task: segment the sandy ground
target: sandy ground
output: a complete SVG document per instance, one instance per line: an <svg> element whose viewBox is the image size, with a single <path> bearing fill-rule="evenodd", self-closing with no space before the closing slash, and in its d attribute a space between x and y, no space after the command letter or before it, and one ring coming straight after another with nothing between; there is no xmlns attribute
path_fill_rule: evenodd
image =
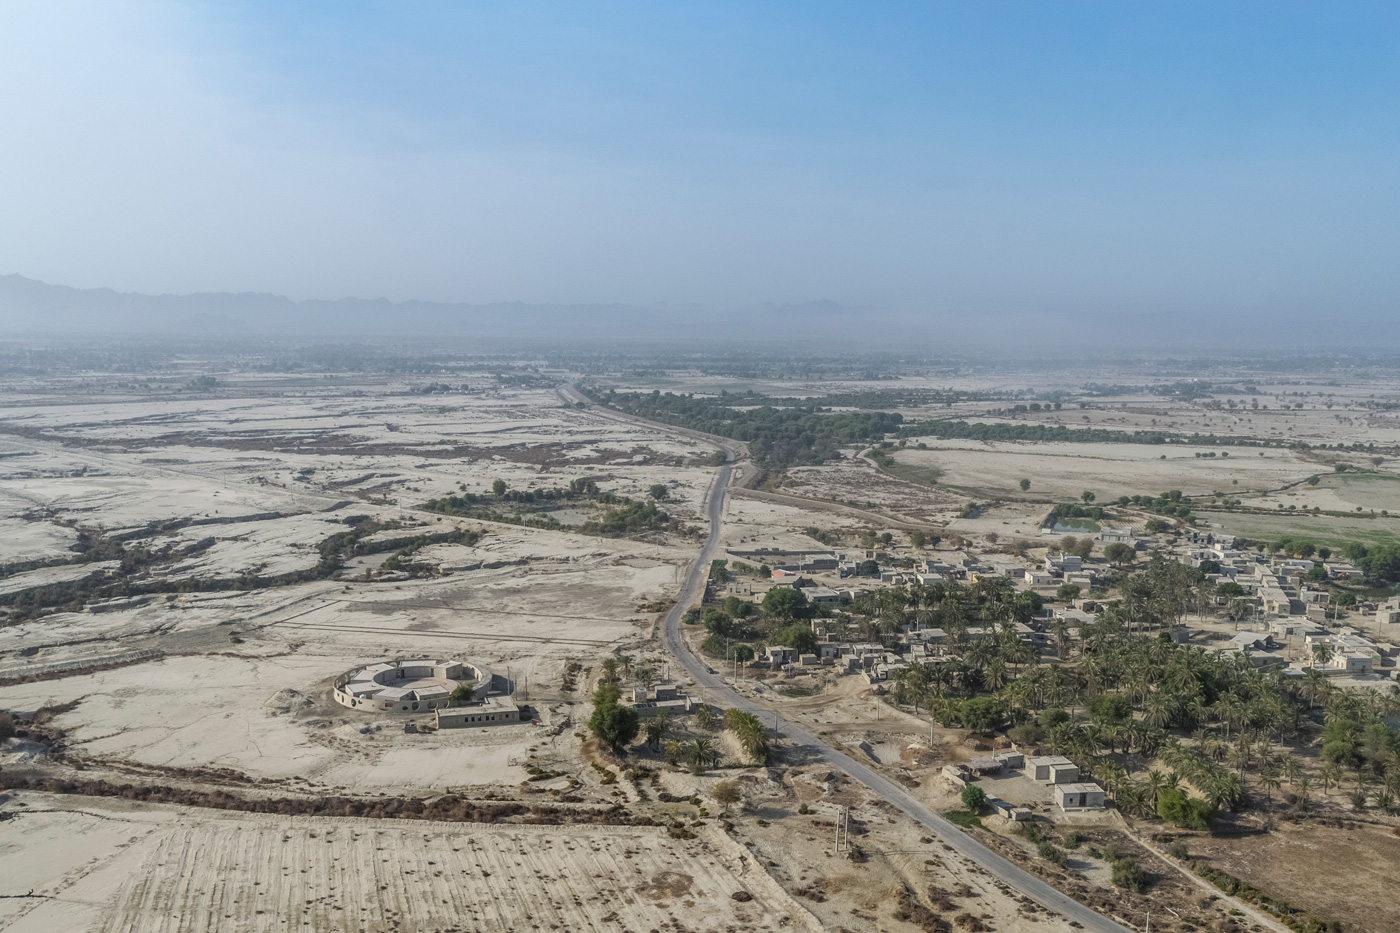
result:
<svg viewBox="0 0 1400 933"><path fill-rule="evenodd" d="M558 486L585 475L621 494L640 498L654 482L668 486L667 512L698 524L708 480L707 447L562 406L548 390L499 388L470 395L412 395L407 380L246 376L207 396L87 398L37 386L0 412L0 562L67 555L79 528L119 533L152 550L213 544L156 573L177 580L304 569L317 561L316 545L352 514L405 523L407 532L469 528L484 533L474 545L431 545L415 555L432 576L372 582L360 578L387 555L354 559L343 578L260 590L174 593L91 611L66 611L0 629L0 666L11 669L158 646L165 656L127 667L0 689L0 708L77 702L52 723L66 732L71 756L95 777L200 783L198 769L225 768L250 776L253 792L430 796L450 789L516 795L531 763L558 769L581 784L580 795L691 818L694 807L663 804L626 779L605 787L578 740L591 673L603 656L620 649L659 661L647 639L700 539L678 533L617 540L441 517L416 508L428 498L457 491ZM651 829L453 825L252 816L25 794L2 805L18 815L0 833L0 894L55 895L0 899L0 924L12 929L429 931L505 929L748 930L810 927L807 909L831 930L896 929L894 891L956 890L956 909L999 930L1062 930L1063 921L1031 912L995 880L952 857L862 789L803 765L799 749L778 768L665 773L658 782L675 795L708 794L718 779L738 778L749 800L735 820L736 846L711 826L687 842ZM901 463L946 471L935 487L907 482L851 460L790 471L785 490L951 531L1033 537L1047 498L1220 489L1243 498L1321 473L1321 483L1269 494L1288 504L1387 509L1400 483L1331 474L1331 451L1306 459L1279 449L1230 448L1230 458L1195 459L1194 448L944 443L898 453ZM1259 385L1259 409L1224 411L1140 391L1016 421L1327 439L1400 439L1394 413L1358 411L1375 386ZM516 688L543 723L435 734L405 733L402 720L352 713L329 702L331 679L367 661L422 653L483 661ZM829 695L773 701L901 779L936 810L956 808L955 791L935 774L941 763L977 753L950 730L937 730L930 748L924 720L877 706L857 678L839 678ZM825 549L803 532L813 526L847 536L881 526L870 514L736 496L726 505L725 545ZM1020 391L1071 384L1045 373L947 371L919 383ZM865 863L831 851L831 814L851 805ZM784 395L887 388L887 383L770 381ZM988 418L1003 402L977 402L905 414ZM971 493L1007 500L977 519L956 518ZM34 764L42 749L9 742L0 768ZM65 567L9 577L0 586L22 588L75 572ZM1105 866L1075 858L1075 883L1106 884ZM1298 391L1329 392L1337 411L1312 395L1301 410L1281 408ZM681 373L673 382L699 392L724 380ZM1039 794L1010 780L1000 792L1044 806ZM584 668L572 693L563 688L568 664ZM1034 486L1023 500L1015 483L1025 475ZM765 874L799 896L797 908Z"/></svg>
<svg viewBox="0 0 1400 933"><path fill-rule="evenodd" d="M1389 933L1400 928L1400 907L1393 898L1377 895L1392 888L1400 857L1400 838L1387 827L1349 821L1336 828L1315 820L1295 823L1281 822L1268 834L1234 839L1190 839L1192 853L1206 857L1216 866L1320 918L1338 920L1346 930L1364 933Z"/></svg>
<svg viewBox="0 0 1400 933"><path fill-rule="evenodd" d="M660 828L507 826L322 818L268 817L129 805L116 801L28 794L4 803L8 831L0 839L0 873L8 895L32 892L38 896L0 899L0 923L15 933L43 933L58 929L100 933L305 930L309 933L396 930L406 933L437 931L680 929L702 931L816 929L811 917L776 886L756 863L723 835L709 831L692 841L670 840ZM730 896L742 890L751 898L742 902Z"/></svg>
<svg viewBox="0 0 1400 933"><path fill-rule="evenodd" d="M1272 449L1265 451L1247 448L1196 448L1173 445L1095 444L1000 442L980 443L950 440L928 440L929 451L904 449L895 453L896 462L916 468L936 465L945 471L940 483L983 495L1020 496L1019 480L1031 479L1030 497L1077 500L1083 490L1093 491L1101 502L1124 495L1155 494L1174 488L1191 495L1275 488L1317 472L1317 465L1305 461L1291 451ZM1216 458L1197 458L1196 452L1217 452ZM1230 452L1228 459L1217 456L1222 449Z"/></svg>

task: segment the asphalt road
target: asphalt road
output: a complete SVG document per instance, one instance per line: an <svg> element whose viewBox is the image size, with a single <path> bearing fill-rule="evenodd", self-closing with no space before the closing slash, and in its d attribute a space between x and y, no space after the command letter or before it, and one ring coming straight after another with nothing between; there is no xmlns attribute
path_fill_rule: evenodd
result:
<svg viewBox="0 0 1400 933"><path fill-rule="evenodd" d="M960 854L1032 900L1096 933L1132 933L1126 927L1095 912L1003 858L907 794L904 789L865 764L841 752L818 737L735 692L719 675L710 673L708 663L692 654L680 635L682 615L699 601L711 562L718 549L724 502L734 467L734 452L730 450L731 461L721 467L710 490L708 505L709 533L704 547L688 569L680 595L663 622L663 643L679 663L720 705L742 709L776 722L770 728L793 744L805 747L814 758L862 783L924 827ZM555 390L564 401L578 401L581 397L572 386Z"/></svg>
<svg viewBox="0 0 1400 933"><path fill-rule="evenodd" d="M793 744L803 746L814 758L862 783L923 826L963 856L1044 907L1080 923L1087 930L1097 933L1129 933L1127 928L1095 912L1003 858L907 794L902 787L804 729L777 716L774 711L758 705L732 690L717 674L710 674L708 663L692 654L680 635L681 617L699 600L711 561L717 551L725 496L733 466L731 462L720 469L710 493L708 508L710 532L703 550L688 570L678 601L663 621L664 645L699 685L703 686L720 705L743 709L776 723L773 730Z"/></svg>

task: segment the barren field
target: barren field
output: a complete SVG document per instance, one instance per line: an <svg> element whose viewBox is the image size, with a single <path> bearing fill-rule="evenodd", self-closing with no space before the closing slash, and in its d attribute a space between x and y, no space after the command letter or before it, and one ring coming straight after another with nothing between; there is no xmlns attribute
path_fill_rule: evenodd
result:
<svg viewBox="0 0 1400 933"><path fill-rule="evenodd" d="M816 929L809 914L789 898L724 834L707 833L692 841L670 840L660 828L487 826L421 822L260 817L129 806L117 802L71 798L29 797L29 807L5 806L15 828L0 841L0 874L37 897L5 900L0 909L7 931L34 933L62 928L106 933L305 930L309 933L392 930L413 933L440 931L679 929L697 931Z"/></svg>
<svg viewBox="0 0 1400 933"><path fill-rule="evenodd" d="M1400 928L1400 907L1393 898L1377 895L1393 888L1396 868L1400 863L1400 839L1388 827L1349 822L1334 826L1322 821L1280 822L1271 833L1244 837L1192 840L1191 852L1207 858L1213 865L1258 887L1268 895L1319 916L1338 920L1345 930L1361 933L1390 933Z"/></svg>
<svg viewBox="0 0 1400 933"><path fill-rule="evenodd" d="M1087 489L1104 501L1124 495L1155 494L1175 488L1190 496L1220 491L1229 496L1252 490L1272 489L1319 472L1316 465L1305 461L1292 451L1278 449L1208 448L1167 445L988 442L929 440L927 450L903 449L895 452L895 474L905 474L917 481L933 466L943 471L938 483L974 496L1022 497L1018 484L1024 477L1032 482L1027 496L1037 499L1075 500ZM1215 458L1198 458L1197 453L1215 452ZM1229 457L1218 456L1223 449Z"/></svg>

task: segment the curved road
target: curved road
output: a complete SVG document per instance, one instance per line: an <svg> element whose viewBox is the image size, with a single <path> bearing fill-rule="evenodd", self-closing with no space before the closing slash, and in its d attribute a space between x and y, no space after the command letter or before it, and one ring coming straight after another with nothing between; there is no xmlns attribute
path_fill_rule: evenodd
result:
<svg viewBox="0 0 1400 933"><path fill-rule="evenodd" d="M1107 918L1071 898L992 851L910 796L903 788L861 762L841 752L818 737L789 721L781 721L773 730L796 745L807 747L818 760L862 783L931 832L958 853L1049 910L1081 924L1084 929L1098 933L1132 933L1127 927ZM725 496L734 468L734 450L724 447L731 459L717 473L710 491L708 505L709 534L700 553L688 569L681 592L663 623L664 645L692 677L723 704L760 715L774 711L758 705L734 691L718 675L710 673L709 665L691 653L680 634L682 615L700 599L712 559L718 548ZM566 398L563 386L559 397Z"/></svg>

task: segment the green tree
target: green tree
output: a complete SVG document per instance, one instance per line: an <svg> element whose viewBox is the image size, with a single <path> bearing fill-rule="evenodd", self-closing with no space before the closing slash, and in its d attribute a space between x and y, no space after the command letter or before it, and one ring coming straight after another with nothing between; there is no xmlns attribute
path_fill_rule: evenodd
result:
<svg viewBox="0 0 1400 933"><path fill-rule="evenodd" d="M1007 711L1003 701L989 697L975 697L962 701L958 709L958 717L964 728L977 732L992 732L1000 729L1005 722Z"/></svg>
<svg viewBox="0 0 1400 933"><path fill-rule="evenodd" d="M710 790L710 796L723 807L726 815L732 805L740 802L743 796L741 788L736 780L724 780L716 783Z"/></svg>
<svg viewBox="0 0 1400 933"><path fill-rule="evenodd" d="M635 709L620 704L620 692L614 683L603 683L598 686L593 697L593 712L589 721L589 727L594 736L606 744L619 755L625 754L626 746L637 736L640 726L639 717Z"/></svg>
<svg viewBox="0 0 1400 933"><path fill-rule="evenodd" d="M669 495L669 491L666 485L662 484L652 484L648 490L648 494L653 500L660 501L667 499Z"/></svg>
<svg viewBox="0 0 1400 933"><path fill-rule="evenodd" d="M1027 478L1022 478L1019 482L1019 488L1024 492L1029 490L1031 486L1031 481Z"/></svg>
<svg viewBox="0 0 1400 933"><path fill-rule="evenodd" d="M1070 583L1063 583L1056 589L1056 598L1061 601L1070 602L1078 598L1081 592L1081 588L1078 584Z"/></svg>
<svg viewBox="0 0 1400 933"><path fill-rule="evenodd" d="M1093 699L1088 706L1088 711L1095 722L1101 725L1119 725L1130 720L1132 712L1132 704L1128 697L1120 694L1101 694Z"/></svg>
<svg viewBox="0 0 1400 933"><path fill-rule="evenodd" d="M809 625L802 623L794 623L774 632L770 639L770 643L774 645L793 648L800 654L812 654L816 652L818 643L816 636Z"/></svg>
<svg viewBox="0 0 1400 933"><path fill-rule="evenodd" d="M1214 817L1213 808L1205 801L1192 798L1181 788L1164 788L1158 796L1157 809L1158 816L1164 820L1185 828L1200 831L1209 831Z"/></svg>
<svg viewBox="0 0 1400 933"><path fill-rule="evenodd" d="M1096 496L1093 492L1085 490L1087 491L1082 492L1080 498L1086 505L1095 501Z"/></svg>
<svg viewBox="0 0 1400 933"><path fill-rule="evenodd" d="M969 784L961 790L961 799L965 809L976 816L981 812L986 800L986 793L982 788L974 784Z"/></svg>
<svg viewBox="0 0 1400 933"><path fill-rule="evenodd" d="M1104 551L1104 557L1113 563L1132 564L1136 558L1136 550L1130 545L1120 542L1116 542L1105 546Z"/></svg>
<svg viewBox="0 0 1400 933"><path fill-rule="evenodd" d="M792 620L804 617L808 607L808 601L801 589L793 587L776 587L765 594L761 604L761 609L764 616L782 620Z"/></svg>
<svg viewBox="0 0 1400 933"><path fill-rule="evenodd" d="M498 498L504 496L508 488L506 482L502 479L495 479L492 485L493 494Z"/></svg>

